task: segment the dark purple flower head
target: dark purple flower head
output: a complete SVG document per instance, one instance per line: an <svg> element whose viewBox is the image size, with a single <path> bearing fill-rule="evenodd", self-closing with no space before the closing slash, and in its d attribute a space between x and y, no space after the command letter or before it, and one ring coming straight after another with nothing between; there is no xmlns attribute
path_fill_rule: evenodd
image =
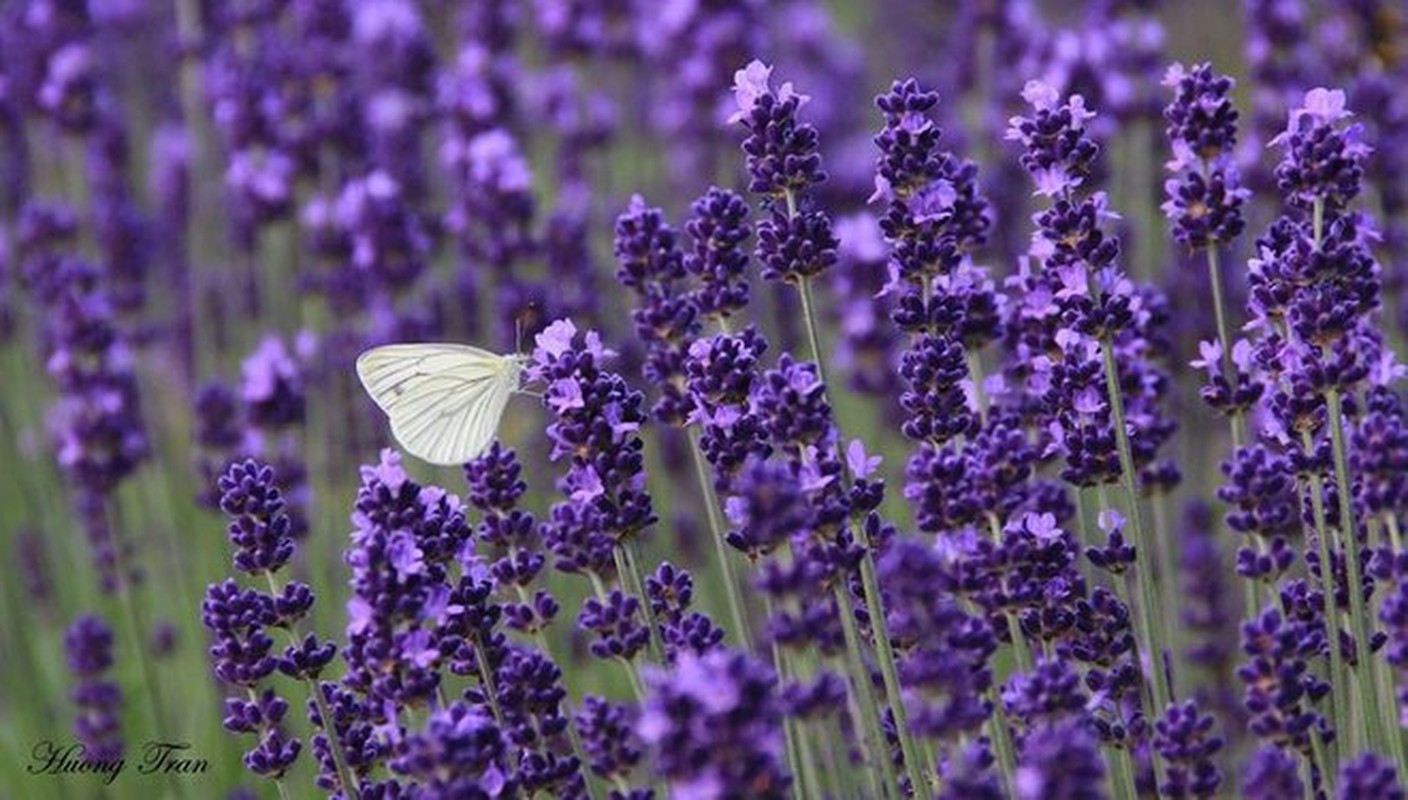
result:
<svg viewBox="0 0 1408 800"><path fill-rule="evenodd" d="M424 790L434 796L461 797L471 800L486 800L512 793L514 789L507 763L508 753L503 733L484 709L459 701L431 713L423 730L412 732L405 740L391 767L395 773L417 779Z"/></svg>
<svg viewBox="0 0 1408 800"><path fill-rule="evenodd" d="M202 606L203 623L213 634L214 643L209 650L214 666L214 672L221 681L240 686L252 687L273 673L277 666L273 651L274 641L266 631L279 620L272 598L256 590L242 588L231 579L223 583L209 585Z"/></svg>
<svg viewBox="0 0 1408 800"><path fill-rule="evenodd" d="M1341 765L1336 786L1336 797L1340 800L1357 800L1361 798L1374 798L1378 800L1403 800L1407 795L1392 762L1372 752L1368 752Z"/></svg>
<svg viewBox="0 0 1408 800"><path fill-rule="evenodd" d="M484 610L473 591L490 581L485 567L472 557L470 530L459 500L435 485L423 487L410 479L393 450L385 449L377 466L363 466L352 520L354 527L344 559L352 570L352 596L348 602L347 644L344 655L350 669L346 682L381 702L408 703L429 700L439 684L441 659L455 656L458 637L477 635L479 630L468 631L466 620ZM450 584L456 565L462 570L459 584Z"/></svg>
<svg viewBox="0 0 1408 800"><path fill-rule="evenodd" d="M1035 728L1068 720L1083 720L1088 697L1082 685L1080 674L1064 659L1044 658L1039 660L1032 672L1015 675L1002 690L1002 700L1007 713L1015 720L1026 726Z"/></svg>
<svg viewBox="0 0 1408 800"><path fill-rule="evenodd" d="M1362 164L1371 149L1362 141L1360 125L1340 126L1339 122L1353 115L1346 108L1346 94L1341 90L1315 88L1306 92L1301 106L1291 110L1286 129L1269 144L1285 148L1285 155L1276 170L1277 185L1290 206L1308 211L1319 201L1332 213L1345 209L1360 192L1363 173Z"/></svg>
<svg viewBox="0 0 1408 800"><path fill-rule="evenodd" d="M770 84L771 67L755 60L735 73L734 94L739 108L729 121L742 124L749 134L743 144L750 176L749 191L779 200L804 191L826 179L818 149L819 136L815 127L798 121L797 112L810 98L796 92L789 81L774 90Z"/></svg>
<svg viewBox="0 0 1408 800"><path fill-rule="evenodd" d="M618 265L617 279L637 296L637 303L632 312L636 335L647 350L641 374L646 383L657 388L660 396L652 408L653 415L662 422L673 425L683 425L691 410L689 399L684 390L684 362L687 350L701 332L702 326L693 293L685 291L681 284L686 275L683 256L674 231L667 223L661 209L648 207L637 194L616 223L614 248Z"/></svg>
<svg viewBox="0 0 1408 800"><path fill-rule="evenodd" d="M1017 773L1012 777L1015 796L1021 800L1093 800L1106 797L1105 770L1095 739L1083 725L1076 721L1062 724L1042 724L1027 737L1018 760Z"/></svg>
<svg viewBox="0 0 1408 800"><path fill-rule="evenodd" d="M1300 499L1293 465L1289 459L1262 445L1250 445L1238 449L1231 460L1222 463L1222 471L1228 482L1218 490L1218 497L1231 506L1227 516L1228 526L1238 532L1255 535L1268 540L1297 535L1300 529Z"/></svg>
<svg viewBox="0 0 1408 800"><path fill-rule="evenodd" d="M1201 62L1190 69L1180 64L1173 64L1164 75L1163 84L1172 89L1174 98L1164 110L1164 118L1168 124L1166 135L1174 145L1176 162L1182 167L1192 160L1211 162L1235 149L1237 141L1236 124L1239 116L1229 97L1235 83L1230 77L1214 72L1210 64Z"/></svg>
<svg viewBox="0 0 1408 800"><path fill-rule="evenodd" d="M752 231L749 207L742 197L728 190L711 187L707 193L696 200L691 207L692 216L684 225L693 244L684 257L684 267L700 284L691 297L702 317L725 319L740 311L748 304L750 295L746 273L750 256L744 246Z"/></svg>
<svg viewBox="0 0 1408 800"><path fill-rule="evenodd" d="M1305 789L1300 777L1297 759L1285 750L1271 745L1265 745L1257 750L1248 760L1243 770L1242 793L1249 800L1281 800L1285 798L1303 796Z"/></svg>
<svg viewBox="0 0 1408 800"><path fill-rule="evenodd" d="M1315 710L1314 704L1329 691L1329 685L1310 672L1308 659L1319 655L1327 645L1323 622L1316 621L1304 622L1284 619L1277 608L1265 610L1257 619L1242 625L1243 650L1249 660L1237 669L1237 676L1245 683L1244 704L1251 717L1250 728L1258 737L1280 746L1308 753L1313 729L1328 742L1335 735L1324 716Z"/></svg>
<svg viewBox="0 0 1408 800"><path fill-rule="evenodd" d="M809 449L828 450L834 445L835 432L830 405L815 363L796 361L790 354L783 353L775 369L765 372L754 396L756 411L763 419L768 435L774 446L800 455Z"/></svg>
<svg viewBox="0 0 1408 800"><path fill-rule="evenodd" d="M1006 138L1020 143L1024 150L1019 160L1035 180L1038 194L1055 197L1081 186L1089 175L1100 147L1087 134L1086 122L1095 116L1088 110L1082 95L1071 95L1065 103L1060 102L1060 93L1053 87L1039 81L1030 81L1023 90L1022 97L1032 108L1031 117L1012 117Z"/></svg>
<svg viewBox="0 0 1408 800"><path fill-rule="evenodd" d="M1164 717L1155 723L1154 747L1165 762L1166 781L1160 788L1161 794L1173 798L1205 798L1214 796L1222 778L1214 758L1223 746L1223 740L1214 734L1215 719L1211 715L1202 713L1195 701L1190 700L1180 704L1170 705Z"/></svg>
<svg viewBox="0 0 1408 800"><path fill-rule="evenodd" d="M625 706L612 703L603 698L589 695L583 699L581 709L575 714L575 723L580 734L585 755L593 772L606 779L627 779L641 760L643 747L633 728L633 713Z"/></svg>
<svg viewBox="0 0 1408 800"><path fill-rule="evenodd" d="M814 277L830 269L837 262L839 242L832 231L830 216L816 209L801 210L794 214L785 214L775 208L759 225L756 253L762 279L770 281L785 281L794 283Z"/></svg>
<svg viewBox="0 0 1408 800"><path fill-rule="evenodd" d="M306 397L300 368L288 352L282 340L276 337L267 337L243 363L243 378L241 393L251 424L262 429L277 430L303 423L306 413Z"/></svg>
<svg viewBox="0 0 1408 800"><path fill-rule="evenodd" d="M251 459L231 464L219 479L221 510L232 519L226 530L235 548L234 567L249 574L273 573L285 565L294 552L295 543L290 534L290 520L285 510L285 502L274 480L274 468Z"/></svg>
<svg viewBox="0 0 1408 800"><path fill-rule="evenodd" d="M668 782L672 791L682 795L721 796L739 790L756 799L789 797L791 780L782 754L780 709L775 676L770 669L748 654L722 649L700 656L690 653L682 654L672 671L654 670L646 674L649 692L635 729L640 737L652 750L656 773Z"/></svg>
<svg viewBox="0 0 1408 800"><path fill-rule="evenodd" d="M644 648L649 640L649 632L641 618L640 599L613 589L604 601L591 596L585 601L578 618L578 627L597 636L590 646L592 654L601 659L618 658L629 661Z"/></svg>
<svg viewBox="0 0 1408 800"><path fill-rule="evenodd" d="M772 551L808 529L811 519L805 496L793 471L785 464L765 458L755 458L749 460L733 482L730 495L725 502L725 513L730 526L726 539L733 546L755 560Z"/></svg>
<svg viewBox="0 0 1408 800"><path fill-rule="evenodd" d="M85 748L85 757L97 761L107 761L121 758L124 749L121 727L122 694L118 684L104 677L114 664L112 629L100 618L93 615L84 615L75 620L65 632L64 646L67 663L76 680L70 694L78 710L74 725L74 735Z"/></svg>
<svg viewBox="0 0 1408 800"><path fill-rule="evenodd" d="M553 509L553 523L569 518L582 525L584 534L603 534L619 541L645 532L657 519L646 485L641 428L646 421L643 397L618 374L606 370L603 363L609 356L595 331L586 333L583 345L576 342L576 327L568 320L558 320L538 335L528 373L548 387L543 401L553 419L546 430L552 445L551 459L570 461L569 472L559 484L568 499ZM590 552L598 551L589 541L576 540L576 545Z"/></svg>
<svg viewBox="0 0 1408 800"><path fill-rule="evenodd" d="M1228 97L1235 83L1230 78L1213 72L1209 64L1204 63L1187 70L1180 63L1170 67L1164 78L1164 85L1173 89L1174 98L1163 111L1173 155L1166 167L1174 175L1165 185L1166 200L1161 209L1172 222L1175 237L1194 249L1231 241L1245 229L1241 209L1250 193L1240 185L1240 176L1233 158L1237 140L1237 112Z"/></svg>

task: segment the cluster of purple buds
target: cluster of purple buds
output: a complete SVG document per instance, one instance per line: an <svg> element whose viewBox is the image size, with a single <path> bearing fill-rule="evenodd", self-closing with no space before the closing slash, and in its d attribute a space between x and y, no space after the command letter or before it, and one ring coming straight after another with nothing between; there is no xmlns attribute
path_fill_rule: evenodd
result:
<svg viewBox="0 0 1408 800"><path fill-rule="evenodd" d="M643 396L601 363L612 356L595 332L588 332L582 345L576 341L577 328L569 321L559 319L538 335L529 374L546 387L544 403L554 418L547 428L553 460L569 460L569 471L560 483L567 500L554 506L546 531L549 545L559 557L558 568L610 575L611 547L646 532L657 519L646 487L641 429L646 420Z"/></svg>
<svg viewBox="0 0 1408 800"><path fill-rule="evenodd" d="M647 384L659 387L660 396L652 408L653 417L666 424L683 425L691 410L684 392L683 362L688 348L701 332L699 309L693 296L681 285L687 276L684 253L680 249L675 231L668 225L661 209L648 207L639 195L632 198L629 208L616 221L614 246L618 281L637 296L637 306L632 312L636 336L647 348L641 377Z"/></svg>
<svg viewBox="0 0 1408 800"><path fill-rule="evenodd" d="M747 787L750 798L783 798L790 795L791 780L783 756L777 681L771 670L749 654L720 648L705 655L682 654L672 670L647 672L648 694L635 730L654 755L657 773L667 781L672 792L684 795L719 796L734 788Z"/></svg>
<svg viewBox="0 0 1408 800"><path fill-rule="evenodd" d="M295 762L303 743L287 735L281 724L289 704L267 686L261 695L256 692L275 671L313 685L338 652L336 646L311 634L299 640L296 627L311 611L315 596L307 585L294 581L277 588L273 577L294 555L295 543L284 497L274 481L274 469L267 465L249 460L232 463L219 480L220 507L230 520L226 533L235 549L234 567L250 576L262 576L270 583L270 593L243 587L233 580L209 586L202 608L205 624L216 640L210 651L216 674L223 682L246 689L249 698L227 698L224 726L231 732L257 734L260 743L246 754L245 763L254 773L277 779ZM278 655L271 633L282 628L291 643Z"/></svg>
<svg viewBox="0 0 1408 800"><path fill-rule="evenodd" d="M376 467L364 467L352 519L354 528L345 558L352 571L352 596L348 603L347 643L344 654L349 670L343 683L375 700L374 706L412 706L433 701L441 679L439 666L460 653L462 639L478 642L482 626L474 624L478 586L489 581L484 567L473 558L471 532L459 500L436 486L423 487L410 479L393 450L384 450ZM453 579L457 567L464 567L458 584Z"/></svg>
<svg viewBox="0 0 1408 800"><path fill-rule="evenodd" d="M789 81L774 90L770 84L772 68L755 59L736 73L734 93L739 109L729 120L742 125L748 134L743 143L749 177L749 191L763 198L766 214L758 226L756 256L764 280L800 283L827 270L835 263L837 244L828 214L808 206L810 192L827 178L819 151L819 135L815 127L798 119L798 111L810 98L797 92Z"/></svg>
<svg viewBox="0 0 1408 800"><path fill-rule="evenodd" d="M84 757L95 762L104 762L120 759L124 749L121 726L122 693L118 684L104 677L114 664L112 630L100 617L87 614L74 621L65 633L64 644L69 668L77 680L70 694L79 711L74 724L74 734L84 748Z"/></svg>
<svg viewBox="0 0 1408 800"><path fill-rule="evenodd" d="M502 607L505 623L514 629L531 633L544 629L555 617L559 607L552 595L546 589L529 590L545 565L540 526L532 513L517 507L528 486L521 476L522 466L514 451L496 442L483 455L464 465L464 473L468 489L467 502L482 514L474 529L476 542L489 547L496 558L489 564L489 571L500 588L513 587L519 602L505 602Z"/></svg>
<svg viewBox="0 0 1408 800"><path fill-rule="evenodd" d="M1166 167L1175 175L1165 183L1166 200L1162 207L1164 214L1172 221L1175 238L1194 249L1213 247L1233 241L1245 227L1241 209L1250 193L1240 185L1240 177L1234 159L1237 140L1236 125L1238 114L1229 97L1235 82L1226 76L1214 73L1208 64L1196 65L1190 70L1176 63L1165 75L1164 85L1173 88L1174 99L1163 111L1174 156Z"/></svg>

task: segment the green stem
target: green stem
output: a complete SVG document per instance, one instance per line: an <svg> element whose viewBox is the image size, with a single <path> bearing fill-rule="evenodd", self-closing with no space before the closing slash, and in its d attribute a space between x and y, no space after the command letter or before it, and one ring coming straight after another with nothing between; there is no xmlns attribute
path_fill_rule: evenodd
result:
<svg viewBox="0 0 1408 800"><path fill-rule="evenodd" d="M1111 747L1106 750L1108 771L1108 775L1113 797L1117 800L1137 800L1138 796L1131 757L1127 750L1117 747Z"/></svg>
<svg viewBox="0 0 1408 800"><path fill-rule="evenodd" d="M919 797L924 786L933 784L925 776L930 770L929 765L924 764L912 732L909 727L892 643L888 635L882 594L879 589L872 549L867 544L860 566L862 584L885 688L905 762L905 766L914 794Z"/></svg>
<svg viewBox="0 0 1408 800"><path fill-rule="evenodd" d="M800 784L802 797L818 796L820 784L812 769L811 760L805 756L797 721L791 714L783 717L784 737L789 768ZM779 680L786 681L793 679L792 672L782 648L774 641L771 646L772 661ZM764 595L766 612L770 619L773 614L773 603L770 595Z"/></svg>
<svg viewBox="0 0 1408 800"><path fill-rule="evenodd" d="M360 794L360 785L350 770L341 739L337 732L331 711L316 680L311 677L305 677L304 681L322 722L323 731L327 736L334 765L339 781L351 800L357 800ZM265 572L266 581L272 595L276 598L282 594L282 587L272 572ZM298 634L297 625L293 624L284 631L292 646L298 646ZM482 669L486 662L476 644L476 657Z"/></svg>
<svg viewBox="0 0 1408 800"><path fill-rule="evenodd" d="M873 553L867 543L861 563L862 582L875 642L875 646L886 690L889 707L895 721L897 733L906 763L906 770L916 794L924 784L918 751L908 725L891 642L888 633L883 604L876 577ZM823 386L827 386L810 279L803 279L798 286L803 312L803 318L819 379ZM789 193L789 210L793 204Z"/></svg>
<svg viewBox="0 0 1408 800"><path fill-rule="evenodd" d="M691 428L688 433L692 455L700 486L701 499L705 507L720 572L723 578L732 621L739 640L746 649L753 650L754 644L734 566L734 561L726 542L723 522L719 510L717 497L710 476L710 471L701 447L697 430Z"/></svg>
<svg viewBox="0 0 1408 800"><path fill-rule="evenodd" d="M1232 359L1232 342L1229 332L1223 296L1219 252L1215 242L1207 248L1207 267L1212 290L1217 329L1222 352L1222 370L1230 390L1235 390L1236 369ZM1229 416L1230 429L1234 451L1240 447L1246 438L1244 430L1245 422L1240 411L1234 409Z"/></svg>
<svg viewBox="0 0 1408 800"><path fill-rule="evenodd" d="M993 712L988 721L989 735L1000 771L1000 776L1006 796L1012 796L1015 788L1012 783L1016 774L1016 762L1013 745L999 691L995 686L989 689L989 697L993 707Z"/></svg>
<svg viewBox="0 0 1408 800"><path fill-rule="evenodd" d="M896 798L904 797L893 765L869 674L862 657L862 643L848 590L843 582L837 582L834 590L846 642L853 695L857 700L866 730L868 758L880 767L884 781L890 795Z"/></svg>
<svg viewBox="0 0 1408 800"><path fill-rule="evenodd" d="M613 548L617 568L623 588L638 597L649 632L649 641L652 659L658 664L665 664L665 651L653 610L645 589L645 584L635 552L635 547L638 542L637 535L630 535Z"/></svg>
<svg viewBox="0 0 1408 800"><path fill-rule="evenodd" d="M1155 546L1145 534L1139 494L1136 485L1137 477L1127 427L1114 350L1110 337L1107 333L1101 340L1104 362L1107 393L1111 406L1121 468L1121 479L1128 503L1128 515L1134 540L1137 572L1136 580L1140 589L1140 602L1137 617L1150 650L1154 708L1148 716L1150 720L1158 719L1167 707L1171 696L1164 664L1165 638L1160 618L1157 614L1157 596L1154 578L1152 554Z"/></svg>
<svg viewBox="0 0 1408 800"><path fill-rule="evenodd" d="M1372 673L1372 651L1369 646L1370 630L1359 560L1360 554L1343 428L1344 419L1339 390L1331 387L1326 393L1340 513L1340 528L1348 576L1351 620L1357 655L1354 669L1361 694L1358 708L1364 710L1364 719L1371 747L1379 752L1386 752L1387 740L1374 712L1381 702Z"/></svg>
<svg viewBox="0 0 1408 800"><path fill-rule="evenodd" d="M1325 745L1318 730L1312 728L1311 732L1312 757L1314 765L1319 771L1325 796L1334 796L1334 784L1336 775L1333 770L1334 765L1327 756ZM1307 792L1310 786L1307 782Z"/></svg>
<svg viewBox="0 0 1408 800"><path fill-rule="evenodd" d="M1324 613L1330 645L1331 715L1342 738L1350 734L1349 718L1350 698L1343 665L1343 657L1338 646L1339 614L1335 603L1334 578L1332 570L1328 528L1326 520L1321 479L1319 475L1312 475L1310 489L1313 520L1316 530ZM1302 431L1302 445L1307 453L1313 452L1313 443L1309 431Z"/></svg>

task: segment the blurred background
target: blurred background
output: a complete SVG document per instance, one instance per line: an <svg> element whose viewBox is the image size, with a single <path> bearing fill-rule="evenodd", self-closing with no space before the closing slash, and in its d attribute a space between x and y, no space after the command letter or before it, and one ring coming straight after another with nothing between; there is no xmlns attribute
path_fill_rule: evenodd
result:
<svg viewBox="0 0 1408 800"><path fill-rule="evenodd" d="M1171 450L1186 479L1154 512L1178 519L1191 498L1211 498L1225 433L1197 400L1198 376L1184 366L1214 329L1204 273L1173 245L1158 207L1168 149L1161 120L1166 65L1206 61L1237 78L1245 169L1261 203L1250 211L1249 232L1259 232L1273 207L1265 146L1306 87L1341 86L1383 150L1369 202L1382 212L1391 335L1397 340L1403 179L1387 143L1407 138L1404 7L1384 2L905 0L858 2L730 0L424 0L11 0L0 7L0 549L12 567L0 584L0 794L10 797L93 796L97 784L85 775L38 781L21 773L34 742L69 739L74 712L63 631L80 613L96 612L112 623L128 738L188 741L211 768L190 790L211 797L248 785L235 739L220 732L220 689L212 679L198 610L203 589L231 572L211 482L231 457L253 453L275 464L304 540L294 571L318 591L312 627L335 638L345 625L346 571L342 561L359 464L375 463L387 429L354 379L350 363L364 347L394 341L456 340L510 353L556 317L602 331L628 377L639 380L639 356L612 258L612 222L637 192L682 228L691 203L713 184L742 190L741 130L728 124L734 71L756 57L811 99L801 116L819 129L828 178L820 199L836 220L842 260L825 281L826 342L841 368L837 414L898 472L907 449L895 424L898 377L884 355L894 334L874 296L885 280L885 254L872 207L878 91L907 76L939 91L948 147L976 161L994 206L993 236L980 260L998 277L1014 273L1029 240L1029 185L1003 132L1027 80L1040 77L1098 110L1104 184L1113 195L1130 274L1165 290L1175 376L1171 416L1184 422ZM662 519L648 548L698 571L704 608L723 620L686 448L676 431L650 432L651 482ZM500 433L528 465L529 508L541 514L555 495L538 404L515 398ZM752 316L782 353L801 341L792 293L757 282ZM601 671L566 669L571 693L624 691ZM574 609L589 587L560 574L549 579L564 608ZM460 474L414 464L416 478L463 492ZM131 776L110 788L114 796L147 797L159 784ZM1234 308L1240 306L1242 252L1226 254ZM580 657L584 646L560 625L553 646ZM888 514L903 527L910 513L894 491ZM307 758L292 785L311 786Z"/></svg>

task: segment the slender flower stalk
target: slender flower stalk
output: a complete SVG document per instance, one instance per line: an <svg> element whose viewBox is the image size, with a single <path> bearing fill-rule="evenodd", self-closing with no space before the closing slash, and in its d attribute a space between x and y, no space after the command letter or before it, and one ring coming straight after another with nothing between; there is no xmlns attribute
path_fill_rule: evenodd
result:
<svg viewBox="0 0 1408 800"><path fill-rule="evenodd" d="M826 391L825 351L821 345L813 287L814 278L836 263L836 244L827 214L799 207L805 193L826 180L817 148L817 129L797 120L797 110L809 99L785 83L775 92L769 84L771 69L756 60L736 74L735 94L740 108L732 119L743 124L750 134L742 147L748 156L750 190L765 197L770 215L760 223L758 252L764 278L794 285L802 307L802 318L822 393ZM873 643L886 692L886 699L904 758L904 765L911 788L930 785L909 725L882 598L875 576L875 541L863 541L859 563L862 590L873 631ZM848 611L849 602L843 583L838 583L836 591L850 647L862 646ZM852 679L870 684L863 671ZM843 465L843 476L853 477ZM874 738L883 745L883 735Z"/></svg>

